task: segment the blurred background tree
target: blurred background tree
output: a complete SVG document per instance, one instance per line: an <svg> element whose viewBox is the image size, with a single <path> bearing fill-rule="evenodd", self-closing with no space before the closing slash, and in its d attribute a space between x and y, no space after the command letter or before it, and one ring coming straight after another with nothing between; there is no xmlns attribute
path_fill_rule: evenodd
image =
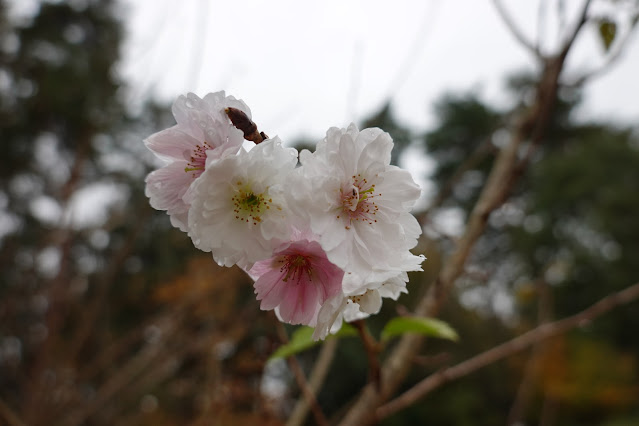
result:
<svg viewBox="0 0 639 426"><path fill-rule="evenodd" d="M207 256L196 252L183 234L173 229L164 215L151 209L144 194L144 178L155 163L141 142L144 137L173 123L168 105L148 104L135 113L127 109L125 88L116 71L122 41L121 8L115 1L39 3L37 13L26 19L10 19L8 3L0 2L1 44L0 89L0 205L0 416L6 424L50 425L121 424L183 424L188 420L208 424L211 411L229 422L268 421L268 406L260 401L259 385L264 361L275 344L270 316L259 316L248 279L236 270L221 270Z"/></svg>
<svg viewBox="0 0 639 426"><path fill-rule="evenodd" d="M0 366L0 420L11 425L79 425L284 424L300 394L289 370L281 363L264 364L280 342L274 316L260 311L249 280L240 270L218 268L208 255L196 252L187 236L171 227L167 216L150 208L144 193L144 177L157 163L140 142L150 134L173 124L168 105L146 104L137 112L127 109L127 91L116 70L123 38L121 9L115 0L42 3L32 18L10 18L8 4L0 0ZM512 191L512 197L494 213L441 314L461 335L460 343L432 342L417 359L403 390L444 366L459 362L545 322L573 314L639 278L639 198L639 135L636 128L578 120L575 115L581 96L579 88L561 90L544 142L530 150L530 164ZM639 311L636 304L621 308L594 322L451 384L415 405L385 420L382 424L492 425L496 424L639 425L639 338ZM490 105L476 93L446 94L435 106L438 122L424 135L396 122L390 102L362 123L362 127L378 126L390 132L396 142L393 162L400 161L407 148L421 148L436 163L431 178L437 192L428 210L417 214L426 232L417 250L426 253L425 273L411 274L410 292L395 303L388 303L368 322L374 336L391 317L410 311L457 238L449 233L451 217L461 224L478 198L496 154L509 136L513 117L524 108L539 76L522 74L510 80L511 107ZM366 382L366 355L358 339L345 339L339 343L318 400L324 412L335 420L345 413L344 406ZM302 368L309 373L321 348L297 356Z"/></svg>

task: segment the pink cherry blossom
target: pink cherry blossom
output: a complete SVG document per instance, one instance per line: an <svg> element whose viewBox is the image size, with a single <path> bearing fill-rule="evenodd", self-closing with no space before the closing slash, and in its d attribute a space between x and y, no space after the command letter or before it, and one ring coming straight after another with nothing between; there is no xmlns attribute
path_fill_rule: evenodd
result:
<svg viewBox="0 0 639 426"><path fill-rule="evenodd" d="M262 310L275 309L282 321L293 324L315 325L317 321L317 314L325 301L341 293L341 285L344 274L342 270L330 262L318 242L303 239L296 241L282 244L269 259L256 262L248 273L256 279L254 286Z"/></svg>
<svg viewBox="0 0 639 426"><path fill-rule="evenodd" d="M234 127L225 113L225 108L232 107L240 109L250 117L250 111L244 102L227 95L222 91L206 95L203 99L191 93L185 96L181 96L173 103L172 112L177 122L175 126L151 135L145 142L146 146L167 164L163 167L149 174L146 180L146 194L150 199L150 205L159 210L166 210L171 218L171 223L183 231L188 231L187 222L189 206L184 197L191 185L205 171L207 159L217 159L229 154L236 154L241 148L243 141L243 133Z"/></svg>

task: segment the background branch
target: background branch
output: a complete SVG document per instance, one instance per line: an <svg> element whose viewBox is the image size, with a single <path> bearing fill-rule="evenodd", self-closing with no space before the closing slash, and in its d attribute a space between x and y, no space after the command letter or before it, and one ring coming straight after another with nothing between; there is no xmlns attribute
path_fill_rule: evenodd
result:
<svg viewBox="0 0 639 426"><path fill-rule="evenodd" d="M514 400L510 409L507 422L508 425L516 425L523 420L532 396L534 386L537 381L537 369L545 350L544 341L537 341L533 346L531 353L524 369L523 375ZM550 286L542 279L537 281L536 286L538 297L538 325L542 325L551 321L553 306Z"/></svg>
<svg viewBox="0 0 639 426"><path fill-rule="evenodd" d="M511 17L506 11L502 5L500 0L493 0L493 3L496 9L502 20L516 40L537 59L542 60L543 58L541 53L523 34L519 28L514 22Z"/></svg>
<svg viewBox="0 0 639 426"><path fill-rule="evenodd" d="M490 155L496 152L491 137L487 137L476 147L475 151L460 164L452 175L441 188L434 199L425 211L416 216L420 223L424 223L430 213L435 209L441 206L444 201L451 195L455 187L466 172L473 169Z"/></svg>
<svg viewBox="0 0 639 426"><path fill-rule="evenodd" d="M320 391L330 367L336 350L339 339L327 339L322 345L317 359L314 364L313 369L309 377L308 383L310 388L315 395L318 395ZM299 398L296 403L292 413L285 426L301 426L304 422L309 410L309 402L304 398Z"/></svg>
<svg viewBox="0 0 639 426"><path fill-rule="evenodd" d="M639 282L627 288L605 297L586 309L572 316L554 322L543 324L532 330L452 367L445 369L426 378L397 398L377 410L377 418L384 418L412 404L435 389L446 383L463 377L483 367L521 351L538 342L567 332L577 327L585 326L593 320L617 307L634 301L639 298Z"/></svg>
<svg viewBox="0 0 639 426"><path fill-rule="evenodd" d="M604 63L595 69L591 70L576 78L571 82L562 83L562 85L569 87L578 87L583 85L588 81L594 78L602 75L611 70L617 61L622 57L622 53L625 52L627 44L634 34L639 20L636 16L632 21L632 22L630 27L621 40L617 42L613 52L610 53Z"/></svg>
<svg viewBox="0 0 639 426"><path fill-rule="evenodd" d="M352 323L357 329L365 349L367 356L369 367L369 382L373 384L378 391L381 389L381 377L379 359L378 360L379 351L378 344L368 331L364 320L357 320Z"/></svg>
<svg viewBox="0 0 639 426"><path fill-rule="evenodd" d="M578 20L573 31L569 35L563 45L561 50L560 55L565 56L571 48L575 42L576 38L584 24L587 22L587 16L591 1L592 0L586 0L583 6Z"/></svg>
<svg viewBox="0 0 639 426"><path fill-rule="evenodd" d="M310 386L305 377L301 367L294 355L288 357L287 360L298 385L299 386L304 398L310 407L315 419L316 423L321 426L328 426L328 422L320 407L313 390ZM278 335L284 344L288 343L288 338L284 326L279 320L276 320Z"/></svg>
<svg viewBox="0 0 639 426"><path fill-rule="evenodd" d="M517 164L519 150L524 141L531 141L535 143L542 140L548 129L557 97L559 78L572 43L563 48L559 54L544 61L533 105L514 122L511 140L498 154L491 171L467 222L465 231L452 254L445 262L441 272L417 306L415 315L435 317L443 305L448 291L463 272L466 261L472 249L485 230L490 214L506 200L512 187L522 173ZM411 365L411 361L420 349L423 340L422 336L406 335L399 342L384 364L381 379L382 385L380 393L369 384L365 387L359 399L351 408L341 424L343 426L358 426L376 421L375 409L392 396L407 374ZM575 35L582 26L577 24ZM581 15L585 16L587 6ZM574 41L575 37L569 39Z"/></svg>
<svg viewBox="0 0 639 426"><path fill-rule="evenodd" d="M8 426L27 426L14 411L0 398L0 416L6 421Z"/></svg>

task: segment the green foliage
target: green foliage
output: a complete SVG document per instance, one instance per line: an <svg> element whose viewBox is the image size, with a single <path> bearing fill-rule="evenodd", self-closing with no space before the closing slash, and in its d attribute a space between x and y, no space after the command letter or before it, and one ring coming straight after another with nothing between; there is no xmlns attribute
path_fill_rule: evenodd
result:
<svg viewBox="0 0 639 426"><path fill-rule="evenodd" d="M307 350L324 342L320 340L315 341L312 337L314 329L306 326L301 326L294 331L289 342L281 346L269 357L269 361L282 358L286 358ZM357 335L357 330L352 326L346 323L344 323L338 332L334 334L330 334L326 339L336 338L351 337Z"/></svg>
<svg viewBox="0 0 639 426"><path fill-rule="evenodd" d="M453 328L445 322L434 318L416 317L407 316L405 317L395 317L388 322L382 331L380 340L385 341L398 336L409 333L413 333L420 334L425 336L434 337L456 341L459 337Z"/></svg>

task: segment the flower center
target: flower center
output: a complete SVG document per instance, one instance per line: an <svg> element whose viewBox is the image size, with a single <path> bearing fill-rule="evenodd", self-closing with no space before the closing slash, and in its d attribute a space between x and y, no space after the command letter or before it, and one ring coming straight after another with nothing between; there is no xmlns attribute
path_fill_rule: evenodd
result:
<svg viewBox="0 0 639 426"><path fill-rule="evenodd" d="M231 200L234 206L235 219L256 225L262 221L262 215L269 209L272 203L272 198L266 198L264 193L255 194L250 187L246 186L242 187L242 182L238 180L237 185L239 188Z"/></svg>
<svg viewBox="0 0 639 426"><path fill-rule="evenodd" d="M281 273L286 273L282 281L286 282L291 278L299 284L300 280L304 274L307 274L309 282L312 280L312 265L308 258L302 255L296 254L291 255L284 255L279 257L276 262L281 265L280 270Z"/></svg>
<svg viewBox="0 0 639 426"><path fill-rule="evenodd" d="M191 151L190 156L187 154L184 155L188 162L184 170L187 173L191 172L194 179L201 175L205 169L206 157L207 159L206 151L214 148L207 142L205 140L202 145L197 145L193 151Z"/></svg>
<svg viewBox="0 0 639 426"><path fill-rule="evenodd" d="M374 200L382 194L376 193L374 184L369 184L367 180L359 174L352 176L351 182L342 187L340 199L341 203L341 210L336 218L346 218L348 225L344 226L348 230L353 223L358 221L370 224L377 222L375 215L379 209Z"/></svg>

